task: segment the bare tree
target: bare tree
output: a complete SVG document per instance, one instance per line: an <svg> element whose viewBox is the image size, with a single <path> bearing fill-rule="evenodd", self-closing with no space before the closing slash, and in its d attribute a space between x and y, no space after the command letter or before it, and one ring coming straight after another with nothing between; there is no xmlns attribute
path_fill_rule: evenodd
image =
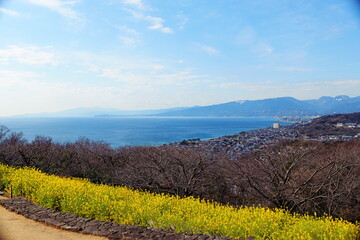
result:
<svg viewBox="0 0 360 240"><path fill-rule="evenodd" d="M0 142L4 141L3 140L10 131L6 126L0 125Z"/></svg>
<svg viewBox="0 0 360 240"><path fill-rule="evenodd" d="M182 196L196 195L199 196L205 195L206 189L212 188L210 178L220 178L221 172L221 168L220 163L224 157L219 154L216 155L210 152L200 151L188 148L168 147L163 147L140 147L133 151L127 163L126 172L127 180L125 180L126 184L159 192L165 192Z"/></svg>
<svg viewBox="0 0 360 240"><path fill-rule="evenodd" d="M359 187L359 182L357 178L359 171L359 149L353 147L347 150L334 146L331 148L327 148L320 144L294 145L279 145L273 148L257 154L251 157L239 159L235 164L237 172L243 176L243 180L248 184L251 194L257 198L260 198L276 207L280 207L285 208L291 211L304 212L315 212L326 213L330 215L338 215L343 202Z"/></svg>

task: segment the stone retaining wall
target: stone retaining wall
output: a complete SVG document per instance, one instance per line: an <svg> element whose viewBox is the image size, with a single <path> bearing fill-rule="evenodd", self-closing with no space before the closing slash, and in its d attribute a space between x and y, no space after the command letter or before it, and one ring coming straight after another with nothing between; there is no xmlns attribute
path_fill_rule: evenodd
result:
<svg viewBox="0 0 360 240"><path fill-rule="evenodd" d="M74 214L58 212L50 209L41 207L29 201L26 198L20 197L18 198L4 199L0 200L0 204L7 209L30 219L63 229L86 234L90 234L109 238L110 239L142 239L186 240L230 240L230 238L218 237L212 237L207 235L193 234L175 233L171 231L146 227L127 225L121 225L114 223L88 219L76 216Z"/></svg>

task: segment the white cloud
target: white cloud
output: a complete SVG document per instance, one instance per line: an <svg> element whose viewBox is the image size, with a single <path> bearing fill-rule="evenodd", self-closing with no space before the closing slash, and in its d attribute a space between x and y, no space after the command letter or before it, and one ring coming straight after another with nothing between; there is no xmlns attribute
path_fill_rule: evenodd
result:
<svg viewBox="0 0 360 240"><path fill-rule="evenodd" d="M92 107L96 106L126 109L142 109L161 108L165 106L176 106L189 104L194 99L183 97L190 91L193 86L197 86L206 80L206 76L201 76L185 70L181 71L166 71L161 64L150 64L141 69L137 72L126 69L120 69L114 66L110 67L104 64L107 68L95 64L91 65L89 64L87 69L94 72L96 81L82 81L83 77L79 74L79 81L65 81L56 77L49 80L50 76L49 73L42 74L30 72L21 72L4 70L0 70L0 102L7 102L12 99L11 104L4 104L0 105L0 115L10 115L35 112L57 111L67 109L79 107ZM160 73L152 69L162 69ZM89 71L84 73L86 77L89 76ZM173 88L179 90L174 93Z"/></svg>
<svg viewBox="0 0 360 240"><path fill-rule="evenodd" d="M82 20L82 15L76 11L71 8L72 6L76 4L79 0L70 1L56 0L26 0L30 3L36 5L45 7L51 10L56 12L61 15L67 18L74 20Z"/></svg>
<svg viewBox="0 0 360 240"><path fill-rule="evenodd" d="M152 8L144 3L143 0L121 0L121 5L125 6L124 10L130 12L135 19L142 20L147 22L151 24L150 25L147 29L156 30L168 34L172 33L175 31L171 28L163 25L165 21L162 17L152 16L146 13L147 12L152 11Z"/></svg>
<svg viewBox="0 0 360 240"><path fill-rule="evenodd" d="M25 64L32 65L45 65L47 64L56 65L60 62L55 55L49 51L50 47L41 48L34 46L23 46L11 45L4 49L0 49L0 62L7 63L14 61Z"/></svg>
<svg viewBox="0 0 360 240"><path fill-rule="evenodd" d="M163 28L163 24L164 20L162 18L149 16L144 16L143 18L151 23L151 26L149 26L149 29L154 29L156 30L161 29Z"/></svg>
<svg viewBox="0 0 360 240"><path fill-rule="evenodd" d="M135 18L144 20L150 23L150 25L148 28L152 30L158 30L164 33L173 33L173 31L170 27L166 27L163 25L164 21L165 20L159 17L155 17L147 15L144 15L140 13L133 12L133 15Z"/></svg>
<svg viewBox="0 0 360 240"><path fill-rule="evenodd" d="M179 14L176 16L179 21L178 25L178 29L183 30L189 21L189 18L188 17L184 15Z"/></svg>
<svg viewBox="0 0 360 240"><path fill-rule="evenodd" d="M252 82L238 81L240 82L235 81L233 82L226 82L214 84L210 87L218 88L229 89L239 88L246 89L252 89L256 88L259 89L259 87L267 87L265 88L273 87L278 83L274 81L256 81Z"/></svg>
<svg viewBox="0 0 360 240"><path fill-rule="evenodd" d="M11 10L3 8L0 8L0 13L2 13L12 16L17 16L20 14L18 12Z"/></svg>
<svg viewBox="0 0 360 240"><path fill-rule="evenodd" d="M360 79L336 79L338 80L320 81L306 81L293 84L295 89L301 89L301 91L291 91L295 96L299 95L299 98L304 99L317 98L321 96L334 96L346 94L352 96L359 96L360 83Z"/></svg>
<svg viewBox="0 0 360 240"><path fill-rule="evenodd" d="M129 47L135 47L139 42L140 41L135 38L127 36L120 36L118 37L122 42L123 44Z"/></svg>
<svg viewBox="0 0 360 240"><path fill-rule="evenodd" d="M173 33L174 32L171 28L167 27L161 27L160 30L161 32L166 33Z"/></svg>
<svg viewBox="0 0 360 240"><path fill-rule="evenodd" d="M211 85L211 88L216 89L222 89L227 92L227 96L233 96L234 100L240 91L243 99L261 99L285 96L291 96L300 99L311 99L318 98L322 96L333 96L345 94L352 96L359 96L358 88L360 90L360 79L339 79L341 80L325 81L291 81L287 82L279 81L234 81L215 84Z"/></svg>
<svg viewBox="0 0 360 240"><path fill-rule="evenodd" d="M308 72L312 71L312 69L304 67L294 66L282 66L280 67L276 67L275 70L285 72L290 72L294 73L295 72Z"/></svg>
<svg viewBox="0 0 360 240"><path fill-rule="evenodd" d="M219 55L220 53L220 51L213 47L208 45L202 44L194 44L198 47L204 52L210 55Z"/></svg>
<svg viewBox="0 0 360 240"><path fill-rule="evenodd" d="M126 33L130 35L137 36L135 35L139 35L139 33L134 29L127 27L129 26L124 25L116 27L122 32Z"/></svg>
<svg viewBox="0 0 360 240"><path fill-rule="evenodd" d="M140 20L147 21L151 25L147 28L153 30L157 30L164 33L169 34L174 32L172 28L165 26L164 25L165 20L162 18L149 15L145 14L140 11L136 11L131 9L124 9L127 11L131 13L134 18Z"/></svg>
<svg viewBox="0 0 360 240"><path fill-rule="evenodd" d="M150 67L155 71L160 71L165 69L165 66L164 66L160 64L155 64Z"/></svg>
<svg viewBox="0 0 360 240"><path fill-rule="evenodd" d="M341 80L329 81L325 82L328 84L337 85L341 85L347 87L355 87L356 85L357 89L360 89L360 79L343 79Z"/></svg>
<svg viewBox="0 0 360 240"><path fill-rule="evenodd" d="M116 69L110 68L102 69L98 76L113 79L119 82L125 83L131 85L137 85L141 87L148 86L178 85L186 84L187 80L193 80L198 78L202 76L194 75L187 71L181 71L173 73L165 73L157 74L158 71L152 72L140 73L136 73L124 71L119 71Z"/></svg>
<svg viewBox="0 0 360 240"><path fill-rule="evenodd" d="M121 101L126 100L128 96L127 92L119 88L108 86L97 86L85 84L69 83L32 80L22 78L15 81L16 85L10 85L6 88L0 87L0 102L10 102L7 104L2 104L0 107L0 115L5 116L9 116L17 114L43 112L56 111L78 107L86 107L101 106L108 107L110 102L113 106L122 106ZM0 79L0 85L2 82L0 77Z"/></svg>
<svg viewBox="0 0 360 240"><path fill-rule="evenodd" d="M178 65L177 61L172 63L168 61L162 61L159 59L139 59L136 57L119 58L118 56L113 56L97 54L93 54L88 52L82 52L77 54L76 53L77 61L82 64L84 71L91 72L92 75L102 81L121 86L125 89L141 89L160 88L173 85L178 86L185 86L189 84L195 84L207 79L209 77L204 75L195 73L193 69L188 69ZM180 68L176 68L172 65L174 64Z"/></svg>
<svg viewBox="0 0 360 240"><path fill-rule="evenodd" d="M269 44L265 43L259 43L255 46L254 47L254 52L255 52L261 55L269 55L273 53L274 52L274 48Z"/></svg>
<svg viewBox="0 0 360 240"><path fill-rule="evenodd" d="M242 46L247 46L255 53L262 56L269 55L273 54L275 50L274 47L265 40L258 36L256 32L253 27L249 26L246 27L240 30L234 38L234 44Z"/></svg>
<svg viewBox="0 0 360 240"><path fill-rule="evenodd" d="M124 26L118 26L119 33L118 37L122 42L122 43L128 47L134 47L140 43L141 41L140 37L140 33L133 29L123 25Z"/></svg>
<svg viewBox="0 0 360 240"><path fill-rule="evenodd" d="M18 82L27 81L30 79L32 79L38 76L38 74L33 72L14 71L8 70L0 70L0 89L18 85L20 83Z"/></svg>
<svg viewBox="0 0 360 240"><path fill-rule="evenodd" d="M119 67L115 65L111 66L104 64L87 64L86 67L89 71L96 73L98 77L100 77L114 80L119 83L126 84L126 87L135 88L161 87L163 86L176 85L176 86L185 85L193 83L204 80L208 76L194 74L190 71L186 70L173 71L175 72L166 71L166 66L159 64L148 64L144 63L136 66L123 66Z"/></svg>
<svg viewBox="0 0 360 240"><path fill-rule="evenodd" d="M144 10L148 9L145 5L142 0L122 0L122 2L121 0L122 4L132 6L140 10Z"/></svg>
<svg viewBox="0 0 360 240"><path fill-rule="evenodd" d="M241 45L246 45L251 44L255 41L256 37L256 35L255 31L253 27L246 27L242 29L241 29L235 38L235 43Z"/></svg>

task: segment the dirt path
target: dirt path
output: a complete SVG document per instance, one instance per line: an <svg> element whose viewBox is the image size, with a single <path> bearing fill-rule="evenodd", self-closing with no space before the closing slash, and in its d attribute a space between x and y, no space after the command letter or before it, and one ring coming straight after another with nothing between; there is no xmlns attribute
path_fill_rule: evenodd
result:
<svg viewBox="0 0 360 240"><path fill-rule="evenodd" d="M230 238L196 234L176 233L170 230L131 225L123 225L110 222L101 221L88 219L77 216L73 214L59 212L39 206L29 201L23 197L19 197L8 199L0 197L0 240L62 240L92 240L118 239L127 240L140 240L152 239L161 240L165 239L178 240L188 239L209 240L231 240ZM44 222L53 226L58 226L62 228L60 229L42 224ZM63 229L71 229L80 233L71 232ZM21 215L12 212L7 209L20 213ZM87 233L95 235L86 235Z"/></svg>
<svg viewBox="0 0 360 240"><path fill-rule="evenodd" d="M15 213L7 210L4 207L0 206L0 240L51 240L104 240L109 239L101 237L88 235L62 230L48 226L44 224L33 221ZM0 196L0 200L5 198Z"/></svg>

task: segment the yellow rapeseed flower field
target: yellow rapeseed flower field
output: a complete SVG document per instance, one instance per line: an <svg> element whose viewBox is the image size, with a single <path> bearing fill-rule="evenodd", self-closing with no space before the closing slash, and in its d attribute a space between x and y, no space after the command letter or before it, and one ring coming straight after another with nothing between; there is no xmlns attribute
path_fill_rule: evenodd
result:
<svg viewBox="0 0 360 240"><path fill-rule="evenodd" d="M32 168L15 168L0 164L0 188L11 191L13 196L23 196L42 206L65 212L69 212L83 217L106 221L111 221L121 224L128 224L170 229L179 232L207 234L235 238L246 238L253 235L257 239L313 239L342 240L359 239L360 226L340 219L333 219L329 217L316 218L311 216L291 214L281 209L272 209L256 207L244 207L236 208L219 204L214 202L206 201L191 197L183 198L161 194L156 194L134 190L128 188L94 184L85 179L68 178L45 174Z"/></svg>

